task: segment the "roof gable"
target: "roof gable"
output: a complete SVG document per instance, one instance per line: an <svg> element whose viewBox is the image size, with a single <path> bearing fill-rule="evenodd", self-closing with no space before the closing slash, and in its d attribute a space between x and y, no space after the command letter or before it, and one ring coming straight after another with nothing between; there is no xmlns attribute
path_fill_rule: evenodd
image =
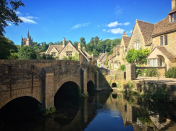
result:
<svg viewBox="0 0 176 131"><path fill-rule="evenodd" d="M145 44L146 45L151 45L152 43L152 33L154 28L154 24L153 24L139 20L137 20L137 22L141 31Z"/></svg>
<svg viewBox="0 0 176 131"><path fill-rule="evenodd" d="M160 52L160 54L156 54L154 55L156 58L156 55L162 55L166 58L170 59L171 58L176 58L174 55L163 46L156 46L152 51L148 57L146 58L149 59L150 59L152 54L157 53L155 52Z"/></svg>
<svg viewBox="0 0 176 131"><path fill-rule="evenodd" d="M63 50L63 45L49 45L48 49L47 49L46 53L50 53L50 51L51 51L53 47L59 52L61 52L62 48Z"/></svg>
<svg viewBox="0 0 176 131"><path fill-rule="evenodd" d="M169 17L170 19L169 14L166 18L160 21L154 25L154 30L152 36L153 37L154 37L167 33L174 31L176 31L176 22L172 22L172 24L169 20Z"/></svg>

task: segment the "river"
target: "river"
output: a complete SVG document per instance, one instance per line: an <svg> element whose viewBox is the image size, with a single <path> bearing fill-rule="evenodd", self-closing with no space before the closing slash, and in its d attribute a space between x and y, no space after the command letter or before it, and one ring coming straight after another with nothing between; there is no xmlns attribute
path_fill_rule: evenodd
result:
<svg viewBox="0 0 176 131"><path fill-rule="evenodd" d="M28 113L20 115L13 117L9 116L5 121L1 121L0 130L3 131L10 131L8 130L17 131L54 131L58 130L63 131L84 131L82 130L89 131L159 131L157 130L176 131L176 104L145 102L138 96L121 93L104 91L100 92L94 93L89 96L90 97L84 98L70 97L60 100L55 104L56 112L48 116L41 116L36 114Z"/></svg>

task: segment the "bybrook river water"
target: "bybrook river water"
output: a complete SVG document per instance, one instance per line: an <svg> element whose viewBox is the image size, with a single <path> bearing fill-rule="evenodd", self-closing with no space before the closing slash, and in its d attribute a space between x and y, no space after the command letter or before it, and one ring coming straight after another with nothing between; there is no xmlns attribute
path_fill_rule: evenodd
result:
<svg viewBox="0 0 176 131"><path fill-rule="evenodd" d="M31 113L23 113L23 115L14 116L8 115L1 121L0 126L0 130L3 131L11 130L14 131L71 131L124 131L158 131L162 130L171 131L176 131L176 106L173 104L155 103L149 102L145 102L138 96L121 93L109 92L102 91L102 92L95 93L87 98L73 98L75 97L65 99L58 101L55 105L57 110L54 114L47 116L32 115ZM19 108L16 107L17 111L20 114L21 107L27 107L24 105ZM3 110L0 110L2 115ZM11 110L11 108L7 110Z"/></svg>

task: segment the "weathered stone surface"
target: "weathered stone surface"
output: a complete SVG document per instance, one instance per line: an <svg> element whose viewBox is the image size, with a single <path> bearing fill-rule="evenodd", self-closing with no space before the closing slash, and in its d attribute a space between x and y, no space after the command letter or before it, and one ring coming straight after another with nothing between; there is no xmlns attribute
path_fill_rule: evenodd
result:
<svg viewBox="0 0 176 131"><path fill-rule="evenodd" d="M61 86L66 82L70 81L74 82L80 87L81 87L81 83L84 83L84 91L87 92L87 84L90 80L91 81L95 84L95 77L94 70L95 66L87 63L80 63L79 61L63 60L0 60L0 109L6 104L12 100L19 97L28 96L32 97L39 101L41 103L46 105L45 108L48 108L53 105L54 100L54 96ZM85 68L86 72L82 77L80 71L80 70ZM80 79L83 77L85 79ZM43 100L47 100L48 101L43 101Z"/></svg>

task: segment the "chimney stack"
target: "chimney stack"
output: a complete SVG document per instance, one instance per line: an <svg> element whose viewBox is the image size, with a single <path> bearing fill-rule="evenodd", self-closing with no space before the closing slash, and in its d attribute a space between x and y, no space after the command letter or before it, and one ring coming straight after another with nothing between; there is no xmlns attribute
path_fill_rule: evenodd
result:
<svg viewBox="0 0 176 131"><path fill-rule="evenodd" d="M124 36L128 37L128 34L127 36L126 31L124 31L122 36Z"/></svg>
<svg viewBox="0 0 176 131"><path fill-rule="evenodd" d="M172 8L173 9L176 5L176 0L171 0Z"/></svg>
<svg viewBox="0 0 176 131"><path fill-rule="evenodd" d="M82 44L78 43L78 50L81 50L81 45Z"/></svg>
<svg viewBox="0 0 176 131"><path fill-rule="evenodd" d="M66 45L66 41L64 37L63 39L63 47L67 46Z"/></svg>

